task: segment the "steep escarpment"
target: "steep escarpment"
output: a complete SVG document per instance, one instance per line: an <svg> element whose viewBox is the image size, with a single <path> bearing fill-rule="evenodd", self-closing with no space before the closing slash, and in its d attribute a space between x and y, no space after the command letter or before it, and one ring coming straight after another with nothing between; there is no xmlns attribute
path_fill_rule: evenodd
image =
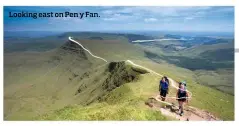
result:
<svg viewBox="0 0 239 126"><path fill-rule="evenodd" d="M144 70L138 71L136 69L129 65L125 65L127 64L124 62L111 62L108 67L108 69L107 69L110 74L109 74L107 79L105 80L103 84L104 88L108 91L110 91L116 88L117 87L121 86L122 84L138 80L139 79L139 75L142 74L146 73L148 71L142 71Z"/></svg>
<svg viewBox="0 0 239 126"><path fill-rule="evenodd" d="M69 41L67 42L60 47L59 52L62 52L59 54L63 55L66 54L77 55L79 59L80 58L85 60L89 59L88 58L83 48L76 44L76 43Z"/></svg>
<svg viewBox="0 0 239 126"><path fill-rule="evenodd" d="M88 105L96 101L102 101L102 97L118 87L119 87L124 84L127 83L139 80L140 76L138 75L142 74L147 73L147 71L139 69L140 68L135 68L124 61L120 62L112 62L103 67L94 70L89 72L84 73L80 78L81 83L75 94L76 95L78 96L78 100L80 100L82 105Z"/></svg>

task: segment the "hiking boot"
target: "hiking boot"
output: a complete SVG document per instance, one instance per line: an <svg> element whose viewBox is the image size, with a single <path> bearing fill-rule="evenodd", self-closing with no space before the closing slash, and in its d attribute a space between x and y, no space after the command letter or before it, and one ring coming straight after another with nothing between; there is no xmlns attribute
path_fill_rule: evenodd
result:
<svg viewBox="0 0 239 126"><path fill-rule="evenodd" d="M178 115L183 116L183 112L182 112Z"/></svg>

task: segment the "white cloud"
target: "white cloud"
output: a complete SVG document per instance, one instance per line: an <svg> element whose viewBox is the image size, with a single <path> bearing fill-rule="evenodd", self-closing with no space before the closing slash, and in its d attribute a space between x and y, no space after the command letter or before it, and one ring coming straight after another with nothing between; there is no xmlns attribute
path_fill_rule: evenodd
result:
<svg viewBox="0 0 239 126"><path fill-rule="evenodd" d="M103 18L103 20L108 21L116 21L118 19L116 18Z"/></svg>
<svg viewBox="0 0 239 126"><path fill-rule="evenodd" d="M132 13L137 12L136 7L125 7L123 8L118 10L117 12L122 13Z"/></svg>
<svg viewBox="0 0 239 126"><path fill-rule="evenodd" d="M225 13L230 12L234 12L234 7L224 7L222 8L213 10L213 12L222 13L224 13L227 12Z"/></svg>
<svg viewBox="0 0 239 126"><path fill-rule="evenodd" d="M129 6L127 7L112 7L102 8L101 13L102 13L101 18L102 20L107 21L119 21L127 23L130 22L138 22L142 21L147 22L157 22L164 23L180 21L191 21L200 18L200 20L207 18L219 16L225 16L220 12L230 12L234 10L234 8L230 7L222 7L202 6L151 6Z"/></svg>
<svg viewBox="0 0 239 126"><path fill-rule="evenodd" d="M111 10L105 10L100 13L104 14L111 14L115 13Z"/></svg>
<svg viewBox="0 0 239 126"><path fill-rule="evenodd" d="M159 21L155 18L145 18L144 21L147 22L154 22Z"/></svg>
<svg viewBox="0 0 239 126"><path fill-rule="evenodd" d="M193 20L195 18L193 17L186 17L183 19L188 20Z"/></svg>
<svg viewBox="0 0 239 126"><path fill-rule="evenodd" d="M184 16L192 14L192 13L201 12L211 9L211 7L155 7L148 6L144 7L140 7L130 8L133 9L136 11L147 12L152 14L156 14L162 16L168 16L172 17L173 16Z"/></svg>
<svg viewBox="0 0 239 126"><path fill-rule="evenodd" d="M116 21L129 20L133 18L137 18L131 15L125 15L117 13L115 14L114 14L111 16L110 16L103 18L103 20L108 21Z"/></svg>
<svg viewBox="0 0 239 126"><path fill-rule="evenodd" d="M116 9L107 9L102 11L103 15L104 13L106 17L110 17L102 20L116 20L118 19L114 19L120 17L119 20L127 19L129 19L125 17L131 17L131 19L136 19L139 17L143 18L145 22L154 22L158 20L156 18L164 19L165 18L172 20L176 18L180 18L183 20L191 20L194 18L202 17L206 15L208 10L212 9L212 7L192 7L194 6L188 7L166 7L144 6L140 6L138 7L120 7ZM117 17L115 16L111 16L115 13L123 14L122 15ZM147 16L145 15L154 17L156 19L148 19L144 16ZM125 12L126 14L126 15L124 14Z"/></svg>

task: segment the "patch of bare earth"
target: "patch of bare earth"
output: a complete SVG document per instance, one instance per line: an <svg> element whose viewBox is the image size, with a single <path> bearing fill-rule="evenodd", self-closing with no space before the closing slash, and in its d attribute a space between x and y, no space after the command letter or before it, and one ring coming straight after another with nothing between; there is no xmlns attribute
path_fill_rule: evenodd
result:
<svg viewBox="0 0 239 126"><path fill-rule="evenodd" d="M168 117L174 118L174 119L182 121L216 121L220 120L207 111L203 110L201 110L197 108L191 106L185 105L184 108L184 114L181 116L180 117L179 112L178 105L177 107L174 103L170 103L170 101L165 101L168 103L164 103L159 99L154 97L150 97L145 103L147 105L151 108L157 111L159 111L164 115Z"/></svg>

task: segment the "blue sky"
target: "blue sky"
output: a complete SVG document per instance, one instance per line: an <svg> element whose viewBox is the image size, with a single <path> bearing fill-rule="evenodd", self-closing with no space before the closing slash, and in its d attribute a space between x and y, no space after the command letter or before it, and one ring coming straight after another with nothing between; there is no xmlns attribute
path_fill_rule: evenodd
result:
<svg viewBox="0 0 239 126"><path fill-rule="evenodd" d="M189 31L212 32L234 32L234 7L208 6L196 7L198 6L177 7L159 6L136 6L138 7L130 6L92 6L94 7L85 6L63 7L65 6L52 7L48 6L36 7L30 7L19 6L17 7L4 7L4 30L7 31L102 31L106 30L110 31L133 30L138 30L142 31L145 30L168 31ZM36 19L30 18L9 18L9 12L23 12L63 12L68 11L77 13L89 11L90 12L95 12L99 13L100 17L96 18L82 18L84 19L76 18L40 18Z"/></svg>

